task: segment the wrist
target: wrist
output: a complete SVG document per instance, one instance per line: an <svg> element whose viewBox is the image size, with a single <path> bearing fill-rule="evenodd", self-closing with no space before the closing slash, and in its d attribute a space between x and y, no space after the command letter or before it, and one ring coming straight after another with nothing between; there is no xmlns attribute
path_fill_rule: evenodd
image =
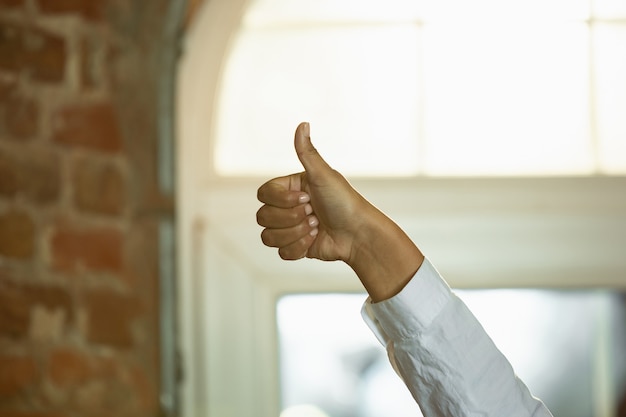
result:
<svg viewBox="0 0 626 417"><path fill-rule="evenodd" d="M373 206L369 205L363 217L359 227L355 232L349 256L345 261L355 272L368 292L374 302L385 300L399 293L410 280L422 264L424 257L417 247L397 224Z"/></svg>

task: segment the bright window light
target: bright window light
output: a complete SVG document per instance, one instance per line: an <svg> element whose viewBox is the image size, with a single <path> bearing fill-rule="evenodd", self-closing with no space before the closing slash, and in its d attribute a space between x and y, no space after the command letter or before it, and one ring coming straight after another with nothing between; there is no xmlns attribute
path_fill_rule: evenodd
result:
<svg viewBox="0 0 626 417"><path fill-rule="evenodd" d="M591 2L593 9L594 16L603 19L622 19L626 18L626 3L622 0L593 0Z"/></svg>
<svg viewBox="0 0 626 417"><path fill-rule="evenodd" d="M626 53L626 7L621 0L481 0L471 3L461 0L319 0L252 0L225 63L215 112L215 172L222 176L247 176L281 174L301 170L291 145L295 128L300 121L310 121L314 143L331 164L349 176L520 176L626 174Z"/></svg>
<svg viewBox="0 0 626 417"><path fill-rule="evenodd" d="M424 29L425 46L424 59L426 86L425 111L426 171L435 175L475 175L590 174L594 169L590 135L588 85L589 74L587 26L583 23L546 24L537 22L487 24L473 22L462 23L427 24Z"/></svg>
<svg viewBox="0 0 626 417"><path fill-rule="evenodd" d="M313 405L308 405L299 405L287 408L280 413L280 417L330 417L329 415L317 407Z"/></svg>
<svg viewBox="0 0 626 417"><path fill-rule="evenodd" d="M597 24L594 33L594 50L598 65L595 70L595 76L594 80L597 93L597 109L596 114L597 120L599 153L600 163L603 173L610 174L624 174L626 170L626 57L624 50L626 43L626 26L613 23ZM624 14L626 17L626 2L620 2L624 8Z"/></svg>
<svg viewBox="0 0 626 417"><path fill-rule="evenodd" d="M417 50L418 29L410 24L400 26L311 28L290 30L287 37L283 30L249 29L240 34L224 76L224 93L220 104L216 155L218 172L227 175L265 173L282 173L299 170L292 144L294 128L302 121L310 121L315 144L329 160L347 168L352 173L362 175L411 175L416 173L417 143L418 128L416 115L418 111L417 54L405 52Z"/></svg>
<svg viewBox="0 0 626 417"><path fill-rule="evenodd" d="M469 2L462 0L425 0L422 7L427 20L482 20L515 20L519 21L538 20L579 20L589 18L589 0L476 0Z"/></svg>
<svg viewBox="0 0 626 417"><path fill-rule="evenodd" d="M413 0L318 0L314 1L302 0L254 0L245 18L246 26L257 26L272 25L277 23L288 24L299 24L316 22L325 24L331 22L372 22L405 21L409 19L416 19L420 17L420 2Z"/></svg>
<svg viewBox="0 0 626 417"><path fill-rule="evenodd" d="M406 387L388 364L386 353L361 318L359 312L365 296L360 294L327 294L323 295L295 295L282 297L277 306L280 349L282 408L287 409L301 405L314 405L332 417L354 416L363 417L419 417L421 413Z"/></svg>

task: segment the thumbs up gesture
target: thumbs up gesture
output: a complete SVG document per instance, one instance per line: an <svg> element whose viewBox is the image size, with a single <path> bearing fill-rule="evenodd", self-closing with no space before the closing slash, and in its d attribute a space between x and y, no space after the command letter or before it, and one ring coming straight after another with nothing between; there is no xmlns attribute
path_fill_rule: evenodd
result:
<svg viewBox="0 0 626 417"><path fill-rule="evenodd" d="M329 166L311 144L309 123L301 123L296 129L294 141L296 154L304 168L302 172L269 180L258 189L257 198L264 204L257 212L257 223L264 228L260 237L266 246L278 248L279 256L286 260L294 260L306 257L329 261L342 260L353 268L374 301L381 300L397 294L423 262L423 255L399 227L358 193L340 173Z"/></svg>
<svg viewBox="0 0 626 417"><path fill-rule="evenodd" d="M311 143L308 123L301 123L296 130L294 142L296 153L304 168L303 172L270 180L260 187L257 195L259 200L265 204L257 212L257 222L266 229L261 234L264 245L279 248L279 255L284 259L293 260L305 257L327 260L348 260L351 249L352 237L359 227L359 211L368 204L349 184L345 178L326 163Z"/></svg>

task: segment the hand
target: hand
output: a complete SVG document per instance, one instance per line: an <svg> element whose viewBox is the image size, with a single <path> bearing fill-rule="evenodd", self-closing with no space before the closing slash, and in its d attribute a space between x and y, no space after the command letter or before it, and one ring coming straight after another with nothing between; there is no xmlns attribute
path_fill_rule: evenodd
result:
<svg viewBox="0 0 626 417"><path fill-rule="evenodd" d="M352 240L359 228L360 211L366 209L369 203L355 191L341 174L330 167L322 158L310 142L309 123L301 123L296 130L294 142L297 155L305 169L304 172L270 180L258 189L258 199L265 204L257 211L257 222L266 229L261 234L263 243L271 247L278 247L281 258L291 260L307 257L330 261L335 260L349 260L352 247Z"/></svg>
<svg viewBox="0 0 626 417"><path fill-rule="evenodd" d="M396 224L360 195L339 172L332 169L322 158L311 143L308 123L302 123L297 128L294 141L296 153L305 170L299 173L273 179L262 185L258 190L257 197L264 204L257 212L257 223L264 227L261 236L264 245L278 248L281 258L291 260L307 257L330 261L341 260L347 263L355 272L374 301L384 300L398 293L416 272L424 258L419 250L408 237Z"/></svg>

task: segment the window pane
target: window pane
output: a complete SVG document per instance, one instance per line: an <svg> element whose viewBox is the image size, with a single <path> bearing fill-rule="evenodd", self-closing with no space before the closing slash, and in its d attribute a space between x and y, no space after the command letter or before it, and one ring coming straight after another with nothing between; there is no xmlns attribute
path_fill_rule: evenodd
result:
<svg viewBox="0 0 626 417"><path fill-rule="evenodd" d="M348 175L410 175L416 173L418 122L418 62L417 45L419 33L415 25L330 28L300 30L244 30L238 39L224 74L217 124L216 162L218 173L226 175L267 174L283 173L301 169L291 146L294 129L300 121L311 121L313 141L328 161Z"/></svg>
<svg viewBox="0 0 626 417"><path fill-rule="evenodd" d="M594 0L590 3L592 3L594 10L594 17L609 19L620 19L626 18L626 1L622 0Z"/></svg>
<svg viewBox="0 0 626 417"><path fill-rule="evenodd" d="M623 23L588 23L589 0L482 0L470 3L460 0L322 0L315 2L300 0L255 0L251 6L223 73L216 123L215 169L219 175L272 175L301 169L290 145L296 124L305 120L312 123L315 144L333 165L349 176L409 176L413 175L456 176L585 175L596 173L619 174L626 172L624 107L626 102L623 47L625 40ZM626 2L611 0L592 1L596 16L618 18L626 16ZM590 50L594 59L594 114L590 114ZM590 38L589 24L594 26L594 37Z"/></svg>
<svg viewBox="0 0 626 417"><path fill-rule="evenodd" d="M595 79L597 111L596 115L598 126L600 164L603 173L612 174L626 174L626 29L626 25L610 24L598 24L594 32L595 62Z"/></svg>
<svg viewBox="0 0 626 417"><path fill-rule="evenodd" d="M282 23L307 22L358 21L391 21L415 19L419 18L420 2L415 0L318 0L314 1L304 0L255 0L252 4L246 18L246 25L262 25Z"/></svg>
<svg viewBox="0 0 626 417"><path fill-rule="evenodd" d="M517 20L532 19L557 19L561 20L570 19L584 19L588 17L589 0L476 0L469 2L465 0L426 0L424 13L427 19L460 19L465 20L472 19L508 19L513 18Z"/></svg>
<svg viewBox="0 0 626 417"><path fill-rule="evenodd" d="M588 84L588 27L583 23L543 24L539 23L515 24L508 22L501 24L429 24L424 27L425 50L424 59L426 149L427 173L437 175L511 175L588 174L593 168L590 147Z"/></svg>
<svg viewBox="0 0 626 417"><path fill-rule="evenodd" d="M390 366L385 351L363 321L359 313L362 304L366 297L362 294L318 294L312 295L292 295L281 298L277 306L280 352L282 406L284 410L292 410L299 406L313 406L331 417L418 417L422 415L408 390Z"/></svg>
<svg viewBox="0 0 626 417"><path fill-rule="evenodd" d="M624 351L623 330L617 332L614 338L608 329L615 325L625 329L624 314L626 310L619 293L595 291L503 290L469 290L459 292L459 296L464 300L500 349L510 361L515 371L535 395L544 401L555 417L583 417L595 415L611 415L616 406L614 393L620 380L626 375L626 370L617 358L612 355L613 351ZM599 401L611 401L604 405ZM608 414L602 413L598 410L606 410ZM606 374L609 369L612 373Z"/></svg>

